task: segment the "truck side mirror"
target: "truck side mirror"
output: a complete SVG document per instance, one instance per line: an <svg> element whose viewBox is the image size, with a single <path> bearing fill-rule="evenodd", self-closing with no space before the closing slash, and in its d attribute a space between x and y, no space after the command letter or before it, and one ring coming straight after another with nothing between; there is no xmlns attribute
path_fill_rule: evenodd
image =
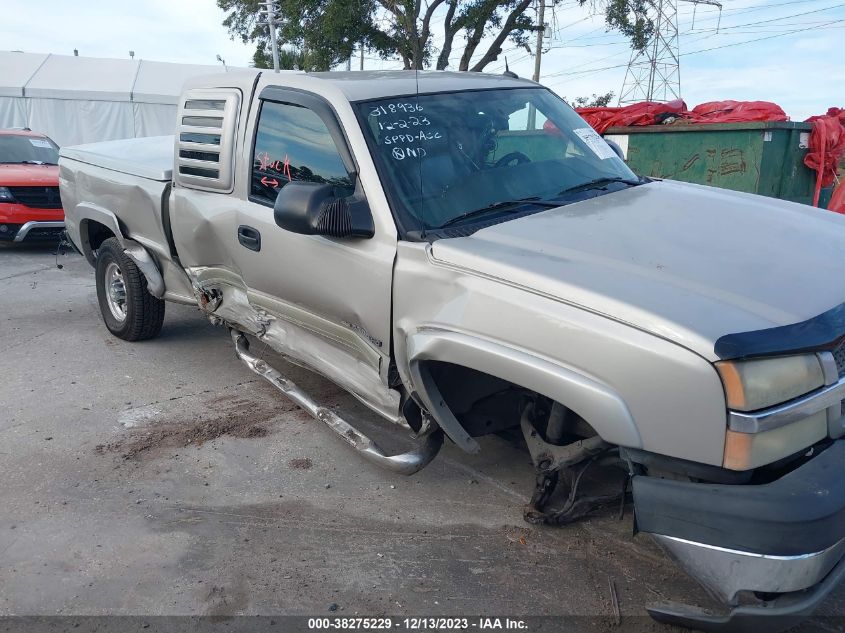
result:
<svg viewBox="0 0 845 633"><path fill-rule="evenodd" d="M357 194L341 198L335 197L335 187L329 184L300 181L291 181L279 191L274 206L274 218L277 225L286 230L296 233L341 238L372 238L374 234L374 224L370 209L365 199Z"/></svg>

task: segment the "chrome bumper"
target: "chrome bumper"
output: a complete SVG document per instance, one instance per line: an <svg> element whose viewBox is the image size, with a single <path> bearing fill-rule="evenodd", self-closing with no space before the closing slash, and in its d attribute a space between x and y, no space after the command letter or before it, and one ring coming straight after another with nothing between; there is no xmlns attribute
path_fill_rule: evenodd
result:
<svg viewBox="0 0 845 633"><path fill-rule="evenodd" d="M771 482L755 484L719 484L635 475L632 482L638 531L651 535L693 578L730 609L728 614L717 616L687 605L661 605L649 608L649 613L658 620L708 630L736 629L742 620L749 620L747 630L781 631L810 614L845 577L845 480L842 476L842 465L845 461L845 438L830 443L794 469ZM765 618L765 625L752 622L755 618Z"/></svg>
<svg viewBox="0 0 845 633"><path fill-rule="evenodd" d="M682 568L718 598L727 604L736 604L740 591L752 591L770 593L786 593L804 590L814 586L823 580L842 558L845 553L845 538L823 551L791 556L765 555L723 548L669 536L651 534L652 538L677 561Z"/></svg>
<svg viewBox="0 0 845 633"><path fill-rule="evenodd" d="M652 618L662 623L699 630L708 633L779 633L795 626L814 613L818 607L845 579L845 560L842 556L843 540L824 551L798 556L767 556L717 548L676 538L652 535L665 548L687 569L693 569L706 576L707 587L724 596L746 588L763 592L791 590L759 602L734 606L724 613L718 613L688 605L673 603L650 605L647 609Z"/></svg>
<svg viewBox="0 0 845 633"><path fill-rule="evenodd" d="M15 236L13 242L22 242L31 231L43 229L64 229L65 225L64 221L31 221L22 225Z"/></svg>

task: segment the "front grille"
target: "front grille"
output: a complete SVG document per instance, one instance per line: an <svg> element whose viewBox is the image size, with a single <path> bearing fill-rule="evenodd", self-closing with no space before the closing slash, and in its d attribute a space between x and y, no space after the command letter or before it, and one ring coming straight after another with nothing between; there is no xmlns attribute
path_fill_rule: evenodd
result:
<svg viewBox="0 0 845 633"><path fill-rule="evenodd" d="M62 208L58 186L41 186L25 187L8 187L13 197L20 203L28 207L48 209L58 209Z"/></svg>

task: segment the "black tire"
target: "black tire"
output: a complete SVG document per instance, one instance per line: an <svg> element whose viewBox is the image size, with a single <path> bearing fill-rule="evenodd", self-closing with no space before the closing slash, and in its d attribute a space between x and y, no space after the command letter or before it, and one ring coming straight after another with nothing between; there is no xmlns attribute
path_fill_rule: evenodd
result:
<svg viewBox="0 0 845 633"><path fill-rule="evenodd" d="M149 293L146 279L132 259L124 253L117 239L109 238L103 242L97 252L96 271L96 287L99 306L105 325L114 336L129 341L139 341L153 338L159 335L163 323L165 311L165 302ZM122 280L123 296L119 293L120 282L114 295L108 290L113 284L107 282L107 275ZM123 318L118 318L122 312Z"/></svg>

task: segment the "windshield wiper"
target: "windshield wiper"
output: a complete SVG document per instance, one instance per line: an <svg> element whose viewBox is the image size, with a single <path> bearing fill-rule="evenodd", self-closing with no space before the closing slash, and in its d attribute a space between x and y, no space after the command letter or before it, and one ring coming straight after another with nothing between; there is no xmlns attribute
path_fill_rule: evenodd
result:
<svg viewBox="0 0 845 633"><path fill-rule="evenodd" d="M600 177L581 184L566 188L559 192L557 196L593 189L599 189L605 187L609 184L614 183L623 183L632 186L643 184L643 180L632 180L627 178L617 177Z"/></svg>
<svg viewBox="0 0 845 633"><path fill-rule="evenodd" d="M466 212L449 220L438 228L445 228L462 221L482 216L491 212L517 206L532 205L552 208L561 206L561 203L547 200L542 200L537 196L523 198L496 202L481 208Z"/></svg>
<svg viewBox="0 0 845 633"><path fill-rule="evenodd" d="M57 165L57 163L47 162L49 161L29 160L23 160L13 164L23 164L44 165Z"/></svg>

